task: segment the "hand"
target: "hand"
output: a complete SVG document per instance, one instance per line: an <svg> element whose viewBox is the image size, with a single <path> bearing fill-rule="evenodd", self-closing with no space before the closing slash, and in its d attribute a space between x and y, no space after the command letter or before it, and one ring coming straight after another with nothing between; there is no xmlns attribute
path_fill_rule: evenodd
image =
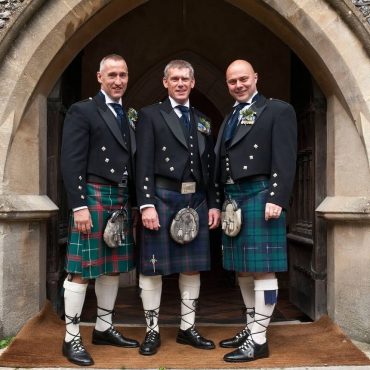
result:
<svg viewBox="0 0 370 370"><path fill-rule="evenodd" d="M93 226L90 213L88 209L89 208L85 208L80 210L74 211L73 217L74 215L74 225L78 231L83 233L84 234L88 234L90 233Z"/></svg>
<svg viewBox="0 0 370 370"><path fill-rule="evenodd" d="M142 222L144 226L145 227L151 230L159 230L160 227L158 214L155 208L156 207L146 207L142 212Z"/></svg>
<svg viewBox="0 0 370 370"><path fill-rule="evenodd" d="M215 208L213 208L208 211L208 221L209 229L214 229L218 227L220 223L220 210Z"/></svg>
<svg viewBox="0 0 370 370"><path fill-rule="evenodd" d="M278 219L280 216L282 211L282 207L272 203L266 203L265 210L265 220L267 221L270 219Z"/></svg>

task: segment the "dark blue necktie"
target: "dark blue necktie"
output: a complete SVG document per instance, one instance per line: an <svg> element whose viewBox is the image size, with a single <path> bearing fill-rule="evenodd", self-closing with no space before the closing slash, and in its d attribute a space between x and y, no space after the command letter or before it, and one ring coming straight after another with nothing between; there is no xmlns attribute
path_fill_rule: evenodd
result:
<svg viewBox="0 0 370 370"><path fill-rule="evenodd" d="M121 132L123 136L125 143L128 134L127 125L126 123L124 111L122 105L118 103L109 103L110 107L111 105L115 111L117 115L117 121Z"/></svg>
<svg viewBox="0 0 370 370"><path fill-rule="evenodd" d="M190 111L189 108L183 105L178 105L177 107L181 112L182 114L180 118L184 124L185 127L187 132L190 133L190 128L189 111Z"/></svg>
<svg viewBox="0 0 370 370"><path fill-rule="evenodd" d="M226 145L230 142L234 135L239 119L239 114L241 110L242 109L246 106L250 104L248 103L240 103L235 107L234 111L227 122L224 131L224 141Z"/></svg>

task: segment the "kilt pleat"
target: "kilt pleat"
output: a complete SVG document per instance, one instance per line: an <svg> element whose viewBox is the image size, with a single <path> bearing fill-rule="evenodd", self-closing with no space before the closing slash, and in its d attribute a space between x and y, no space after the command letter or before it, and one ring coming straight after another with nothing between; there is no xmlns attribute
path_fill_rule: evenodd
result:
<svg viewBox="0 0 370 370"><path fill-rule="evenodd" d="M167 275L180 272L201 271L205 271L210 269L210 255L209 242L208 219L208 209L206 199L204 192L199 192L192 194L183 194L173 191L156 188L156 208L159 218L159 222L161 226L158 231L146 229L142 226L142 234L139 239L140 251L140 272L145 275ZM181 209L188 206L195 208L199 215L199 232L196 238L190 243L183 245L177 243L171 238L169 230L173 216Z"/></svg>
<svg viewBox="0 0 370 370"><path fill-rule="evenodd" d="M113 273L127 272L134 268L134 254L132 231L128 236L123 244L116 248L111 248L107 246L103 239L103 234L106 223L109 217L112 212L121 208L121 206L127 202L129 197L127 191L124 191L122 195L118 195L118 187L114 186L87 183L87 203L91 215L93 227L90 234L85 234L78 232L74 225L73 211L70 216L68 249L66 256L66 265L65 269L69 273L81 274L82 278L96 278L101 275ZM131 225L131 211L128 204L129 225Z"/></svg>
<svg viewBox="0 0 370 370"><path fill-rule="evenodd" d="M242 211L243 219L243 223L240 233L235 237L229 237L223 233L222 239L223 265L225 269L240 272L272 272L287 271L286 219L285 210L278 219L272 219L265 221L264 217L269 185L269 180L245 182L239 184L235 184L225 185L225 197L233 199L237 202Z"/></svg>

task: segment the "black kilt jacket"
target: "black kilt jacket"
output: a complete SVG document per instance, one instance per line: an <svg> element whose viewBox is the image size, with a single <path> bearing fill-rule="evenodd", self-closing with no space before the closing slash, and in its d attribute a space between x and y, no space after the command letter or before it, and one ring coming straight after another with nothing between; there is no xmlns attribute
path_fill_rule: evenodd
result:
<svg viewBox="0 0 370 370"><path fill-rule="evenodd" d="M295 175L297 151L297 125L295 111L289 103L274 99L267 99L259 94L255 103L251 107L255 112L255 119L252 125L243 124L239 123L235 134L227 150L230 177L235 181L246 179L251 176L265 175L270 178L269 194L267 202L276 204L287 209ZM223 157L223 133L230 115L228 115L221 126L215 148L216 159L215 182L221 182L221 172L224 171L225 161Z"/></svg>
<svg viewBox="0 0 370 370"><path fill-rule="evenodd" d="M136 149L134 128L129 125L130 139L129 145L125 144L115 116L105 103L104 97L99 94L92 98L72 104L66 115L64 123L61 156L61 168L70 208L74 208L87 205L86 200L86 184L88 175L94 175L104 179L113 184L121 182L125 167L129 172L129 180L134 178L134 154ZM131 198L131 204L135 201Z"/></svg>
<svg viewBox="0 0 370 370"><path fill-rule="evenodd" d="M155 192L155 179L157 175L181 183L183 175L190 158L190 151L180 120L174 111L168 98L164 102L155 104L142 108L139 112L136 128L136 144L138 149L136 155L136 192L138 205L151 204L156 205ZM208 208L220 208L220 193L213 182L214 170L214 142L209 128L206 133L201 121L206 121L210 123L209 119L196 109L191 108L192 121L197 127L196 133L199 152L199 158L202 180L207 196Z"/></svg>

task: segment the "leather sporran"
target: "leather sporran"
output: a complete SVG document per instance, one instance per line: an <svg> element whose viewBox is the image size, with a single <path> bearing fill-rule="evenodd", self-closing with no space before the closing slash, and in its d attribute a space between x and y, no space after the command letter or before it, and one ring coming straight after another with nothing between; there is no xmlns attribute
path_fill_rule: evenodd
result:
<svg viewBox="0 0 370 370"><path fill-rule="evenodd" d="M197 236L199 231L199 216L196 210L192 208L188 207L182 209L176 213L171 223L170 230L170 235L174 241L180 244L187 244L194 240Z"/></svg>
<svg viewBox="0 0 370 370"><path fill-rule="evenodd" d="M122 245L125 241L129 234L128 214L127 209L123 208L119 210L114 211L108 220L104 232L103 237L105 242L108 246L112 248L116 248Z"/></svg>
<svg viewBox="0 0 370 370"><path fill-rule="evenodd" d="M222 229L225 234L230 237L235 237L240 232L242 224L242 213L236 201L231 199L227 199L223 204L222 211L221 215Z"/></svg>

